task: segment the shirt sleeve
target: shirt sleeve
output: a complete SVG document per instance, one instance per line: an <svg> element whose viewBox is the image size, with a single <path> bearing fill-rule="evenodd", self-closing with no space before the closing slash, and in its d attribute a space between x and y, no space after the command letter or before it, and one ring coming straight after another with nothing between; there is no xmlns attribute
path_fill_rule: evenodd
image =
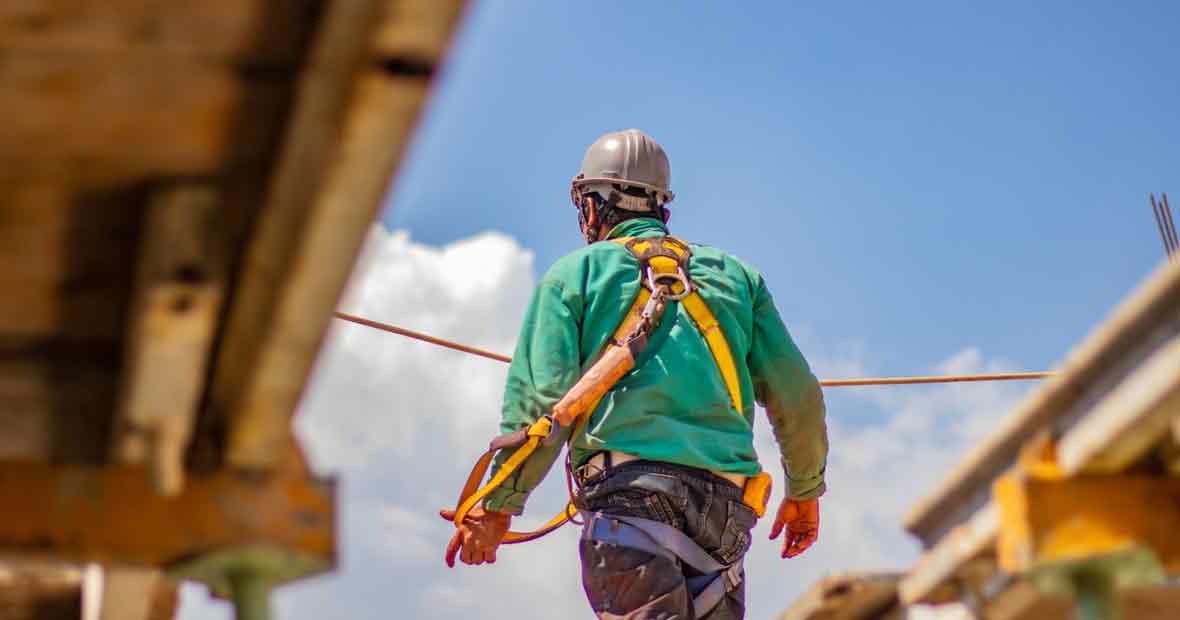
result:
<svg viewBox="0 0 1180 620"><path fill-rule="evenodd" d="M820 385L785 327L762 278L757 277L754 298L752 343L748 361L756 398L765 408L780 450L781 460L789 485L789 497L800 500L818 497L826 491L824 478L828 445L823 395Z"/></svg>
<svg viewBox="0 0 1180 620"><path fill-rule="evenodd" d="M581 304L576 293L571 292L558 281L545 279L538 284L525 317L507 379L503 401L500 430L505 434L529 426L548 413L580 376L579 336L581 315ZM566 437L550 444L542 443L523 465L485 499L484 508L520 515L528 496L547 474L560 453ZM496 457L492 469L492 476L513 451L505 450ZM570 429L564 429L563 434L568 436Z"/></svg>

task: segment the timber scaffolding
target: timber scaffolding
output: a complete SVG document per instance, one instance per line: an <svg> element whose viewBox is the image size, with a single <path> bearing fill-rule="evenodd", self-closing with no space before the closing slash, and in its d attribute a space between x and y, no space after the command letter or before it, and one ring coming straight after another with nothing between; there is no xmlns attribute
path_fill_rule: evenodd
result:
<svg viewBox="0 0 1180 620"><path fill-rule="evenodd" d="M903 620L914 606L962 603L962 620L1054 620L1075 617L1081 620L1173 620L1180 617L1180 587L1175 587L1180 568L1180 260L1169 260L1071 352L1058 372L1019 404L1005 423L955 466L940 486L911 509L904 525L926 548L916 564L903 574L843 574L823 579L781 616L782 620Z"/></svg>
<svg viewBox="0 0 1180 620"><path fill-rule="evenodd" d="M335 484L310 473L290 430L291 417L352 265L390 182L464 5L461 0L217 0L188 2L5 0L0 10L0 283L0 460L0 618L137 620L174 617L177 579L201 580L218 596L234 598L240 618L265 618L270 588L333 568L336 558Z"/></svg>

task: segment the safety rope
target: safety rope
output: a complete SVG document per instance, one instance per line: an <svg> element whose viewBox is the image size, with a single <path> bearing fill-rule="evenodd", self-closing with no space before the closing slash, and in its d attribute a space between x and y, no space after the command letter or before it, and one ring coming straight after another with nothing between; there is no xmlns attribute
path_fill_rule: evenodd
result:
<svg viewBox="0 0 1180 620"><path fill-rule="evenodd" d="M1037 372L968 374L931 376L858 378L820 380L820 384L825 387L836 387L924 384L1044 379L1053 375L1051 371ZM396 326L337 311L333 315L339 319L443 347L507 363L512 361L511 357Z"/></svg>

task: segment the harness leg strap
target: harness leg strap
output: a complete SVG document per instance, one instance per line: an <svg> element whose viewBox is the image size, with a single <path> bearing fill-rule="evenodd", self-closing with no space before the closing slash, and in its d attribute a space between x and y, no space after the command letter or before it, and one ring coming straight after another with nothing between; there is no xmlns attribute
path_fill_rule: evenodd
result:
<svg viewBox="0 0 1180 620"><path fill-rule="evenodd" d="M602 542L643 551L691 566L705 575L694 580L705 581L704 577L713 576L694 597L694 610L697 617L705 615L721 602L726 594L742 583L742 560L729 565L721 564L683 532L662 522L642 518L608 515L598 512L584 512L583 539Z"/></svg>

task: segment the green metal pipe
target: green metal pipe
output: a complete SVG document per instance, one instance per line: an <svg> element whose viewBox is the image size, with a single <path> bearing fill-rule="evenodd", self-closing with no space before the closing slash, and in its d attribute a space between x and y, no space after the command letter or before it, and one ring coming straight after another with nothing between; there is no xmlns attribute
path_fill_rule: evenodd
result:
<svg viewBox="0 0 1180 620"><path fill-rule="evenodd" d="M1072 577L1075 594L1075 612L1077 620L1120 620L1121 616L1119 605L1119 593L1114 578L1105 570L1079 572Z"/></svg>
<svg viewBox="0 0 1180 620"><path fill-rule="evenodd" d="M236 571L230 578L236 620L270 620L270 583L260 572L252 570Z"/></svg>

